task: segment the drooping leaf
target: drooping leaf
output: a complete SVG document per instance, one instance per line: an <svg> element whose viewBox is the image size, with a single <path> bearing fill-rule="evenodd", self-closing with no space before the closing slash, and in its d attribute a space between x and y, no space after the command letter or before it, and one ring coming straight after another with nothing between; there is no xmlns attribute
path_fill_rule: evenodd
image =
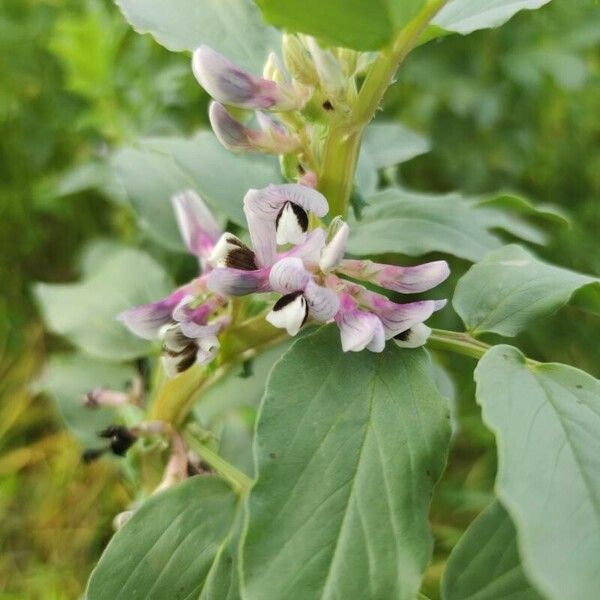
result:
<svg viewBox="0 0 600 600"><path fill-rule="evenodd" d="M170 200L173 194L188 188L196 189L215 211L241 225L245 225L241 200L248 189L263 187L280 179L276 160L260 156L234 154L222 147L211 132L201 131L190 139L177 137L149 138L141 141L138 146L120 149L112 158L112 163L125 189L142 227L156 240L170 248L178 250L183 248Z"/></svg>
<svg viewBox="0 0 600 600"><path fill-rule="evenodd" d="M256 7L251 0L173 0L166 2L160 0L116 0L125 17L135 30L141 33L150 33L160 44L173 51L193 50L203 44L207 45L217 50L242 66L260 73L269 51L279 49L279 34L273 29L264 24Z"/></svg>
<svg viewBox="0 0 600 600"><path fill-rule="evenodd" d="M81 282L66 284L36 284L34 291L49 331L65 336L76 346L91 356L111 360L127 360L146 354L150 343L134 336L116 318L119 313L129 307L157 300L167 295L173 289L174 284L163 268L144 252L129 248L121 248L110 255L95 272L89 274Z"/></svg>
<svg viewBox="0 0 600 600"><path fill-rule="evenodd" d="M349 247L350 251L360 255L394 252L410 255L420 255L435 251L444 252L473 261L481 260L488 252L501 246L501 240L489 231L493 229L507 229L514 235L521 233L532 235L530 230L522 231L526 223L517 226L518 216L514 215L510 218L497 210L478 206L472 201L457 194L431 195L390 188L368 198L369 206L365 208L362 220L358 223L353 224Z"/></svg>
<svg viewBox="0 0 600 600"><path fill-rule="evenodd" d="M542 600L540 596L528 581L522 567L517 544L516 531L509 516L499 502L494 501L473 521L451 553L445 569L442 581L442 600Z"/></svg>
<svg viewBox="0 0 600 600"><path fill-rule="evenodd" d="M492 195L476 202L478 206L502 209L508 209L512 211L530 216L534 216L560 225L567 226L570 224L569 218L560 207L549 204L537 204L520 195L512 193L502 193Z"/></svg>
<svg viewBox="0 0 600 600"><path fill-rule="evenodd" d="M495 433L498 449L498 470L496 490L500 500L509 513L517 529L522 561L532 582L549 599L588 600L595 597L600 586L600 442L600 382L589 375L572 367L559 364L528 364L518 349L500 344L487 352L476 369L477 395L485 423Z"/></svg>
<svg viewBox="0 0 600 600"><path fill-rule="evenodd" d="M106 407L91 409L85 407L83 401L86 393L96 387L102 387L124 391L132 381L135 371L131 366L100 361L80 354L69 354L61 355L55 354L49 359L40 378L35 384L36 391L45 391L55 402L60 414L68 428L84 445L92 447L98 443L97 433L115 421L114 410Z"/></svg>
<svg viewBox="0 0 600 600"><path fill-rule="evenodd" d="M323 2L316 0L256 0L266 20L278 27L295 32L306 33L317 37L330 45L347 47L359 50L376 50L390 43L394 36L418 11L425 4L425 0L330 0Z"/></svg>
<svg viewBox="0 0 600 600"><path fill-rule="evenodd" d="M399 123L391 122L374 122L366 128L363 138L363 147L367 150L376 169L381 169L397 165L429 151L430 146L426 137Z"/></svg>
<svg viewBox="0 0 600 600"><path fill-rule="evenodd" d="M86 592L86 600L181 600L198 598L221 547L225 542L234 520L237 499L225 483L212 476L195 476L184 482L150 497L112 538L90 578Z"/></svg>
<svg viewBox="0 0 600 600"><path fill-rule="evenodd" d="M594 278L542 262L520 246L509 245L488 254L483 261L471 267L458 283L453 301L454 307L471 333L493 332L508 336L514 336L531 322L540 317L553 312L568 302L573 293L580 287L588 285L599 286L600 282Z"/></svg>
<svg viewBox="0 0 600 600"><path fill-rule="evenodd" d="M269 379L257 427L255 450L258 479L249 498L248 528L243 549L244 589L247 600L280 600L306 598L414 599L432 547L426 518L431 492L444 467L449 435L448 408L435 387L431 365L424 350L402 350L390 344L383 354L341 352L338 329L329 326L298 341L277 363Z"/></svg>
<svg viewBox="0 0 600 600"><path fill-rule="evenodd" d="M502 25L518 12L527 9L536 9L548 3L551 0L452 0L447 3L433 20L433 24L445 30L463 34L467 34L477 30L497 27Z"/></svg>

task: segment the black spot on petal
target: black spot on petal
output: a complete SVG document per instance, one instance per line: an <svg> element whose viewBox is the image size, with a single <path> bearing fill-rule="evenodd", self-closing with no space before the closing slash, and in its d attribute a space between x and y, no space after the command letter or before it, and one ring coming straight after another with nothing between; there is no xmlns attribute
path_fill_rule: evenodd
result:
<svg viewBox="0 0 600 600"><path fill-rule="evenodd" d="M394 339L396 339L400 341L407 341L410 337L411 333L411 329L410 328L394 336Z"/></svg>
<svg viewBox="0 0 600 600"><path fill-rule="evenodd" d="M326 100L322 105L322 108L327 111L333 111L334 109L334 107L330 100Z"/></svg>
<svg viewBox="0 0 600 600"><path fill-rule="evenodd" d="M257 267L254 253L248 248L242 245L242 246L232 249L227 255L225 259L225 265L230 268L232 268L249 271L257 270Z"/></svg>
<svg viewBox="0 0 600 600"><path fill-rule="evenodd" d="M298 296L302 295L302 291L297 291L285 295L278 299L273 308L274 312L275 311L281 310L298 298Z"/></svg>

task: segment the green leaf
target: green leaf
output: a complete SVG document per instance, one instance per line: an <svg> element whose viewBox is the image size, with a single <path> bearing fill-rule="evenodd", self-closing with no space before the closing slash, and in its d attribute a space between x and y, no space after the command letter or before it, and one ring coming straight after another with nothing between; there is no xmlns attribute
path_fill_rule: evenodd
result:
<svg viewBox="0 0 600 600"><path fill-rule="evenodd" d="M489 350L476 368L477 396L486 425L495 433L498 449L497 495L509 513L517 529L522 560L528 574L538 589L550 599L588 600L596 597L600 584L600 430L600 382L589 375L572 367L559 364L528 364L518 349L501 344Z"/></svg>
<svg viewBox="0 0 600 600"><path fill-rule="evenodd" d="M76 346L91 356L111 360L131 360L148 352L149 342L133 336L116 318L121 311L133 306L157 300L167 295L173 288L174 284L163 268L144 252L138 250L121 248L107 256L99 268L79 283L65 284L36 284L34 291L48 329L53 332L65 336Z"/></svg>
<svg viewBox="0 0 600 600"><path fill-rule="evenodd" d="M517 544L516 531L509 516L499 502L494 501L473 521L451 553L442 578L442 600L541 600L541 596L536 592L527 579L522 567Z"/></svg>
<svg viewBox="0 0 600 600"><path fill-rule="evenodd" d="M195 476L186 481L150 497L112 538L90 578L86 592L86 600L181 600L198 598L217 555L231 528L235 513L237 498L224 482L212 476Z"/></svg>
<svg viewBox="0 0 600 600"><path fill-rule="evenodd" d="M432 543L426 518L433 486L444 468L449 437L448 408L436 389L429 359L424 350L402 350L391 343L383 354L341 352L338 329L331 325L296 342L275 366L268 383L257 426L255 453L258 477L249 499L248 527L243 550L243 587L247 600L281 600L303 598L355 598L360 590L360 600L379 598L414 599L424 570L431 556Z"/></svg>
<svg viewBox="0 0 600 600"><path fill-rule="evenodd" d="M150 138L141 141L137 147L122 148L112 158L112 164L124 187L142 226L155 240L172 249L180 251L183 247L170 199L173 194L189 188L197 190L211 207L239 225L246 226L242 208L242 198L249 188L262 188L271 183L276 183L280 178L276 161L262 156L246 155L236 155L224 149L211 132L201 131L189 139L176 137ZM223 173L236 174L230 177L223 177Z"/></svg>
<svg viewBox="0 0 600 600"><path fill-rule="evenodd" d="M500 193L477 201L477 206L512 210L512 211L530 216L538 217L563 226L567 226L571 223L568 217L560 208L550 204L537 204L520 195L511 193Z"/></svg>
<svg viewBox="0 0 600 600"><path fill-rule="evenodd" d="M544 263L518 245L509 245L488 254L483 261L471 267L458 283L453 301L453 306L464 322L468 330L474 334L493 332L507 336L515 335L535 319L553 312L567 303L574 292L583 286L591 284L598 288L599 281L592 277Z"/></svg>
<svg viewBox="0 0 600 600"><path fill-rule="evenodd" d="M250 0L171 0L167 2L160 0L116 0L125 17L135 30L140 33L149 33L161 44L172 51L193 50L203 44L212 47L243 67L260 73L269 51L279 49L279 34L273 29L268 27L262 22L259 12Z"/></svg>
<svg viewBox="0 0 600 600"><path fill-rule="evenodd" d="M498 27L502 25L518 12L525 9L536 9L548 3L551 0L453 0L445 5L431 23L448 31L467 34L477 30Z"/></svg>
<svg viewBox="0 0 600 600"><path fill-rule="evenodd" d="M358 50L376 50L390 43L395 35L425 4L425 0L328 0L324 2L320 0L256 0L266 20L276 26L287 30L309 34L319 38L328 44L352 48Z"/></svg>
<svg viewBox="0 0 600 600"><path fill-rule="evenodd" d="M86 446L98 445L97 433L115 421L115 413L113 409L101 407L92 410L83 406L83 400L86 393L96 387L104 387L117 390L126 390L136 373L132 366L104 362L77 354L51 356L40 378L35 384L36 390L45 392L52 397L64 422L74 435Z"/></svg>
<svg viewBox="0 0 600 600"><path fill-rule="evenodd" d="M389 122L374 122L364 132L362 149L366 149L376 169L381 169L391 167L423 154L430 150L428 139L424 136L399 123Z"/></svg>
<svg viewBox="0 0 600 600"><path fill-rule="evenodd" d="M448 253L472 261L481 260L488 252L501 246L501 240L489 230L497 228L508 230L515 235L522 234L532 236L531 229L525 229L526 223L519 222L516 216L510 217L497 210L477 206L472 200L466 199L457 194L429 195L391 188L369 197L361 222L353 224L349 247L349 251L359 255L388 253L393 252L416 256L436 251Z"/></svg>

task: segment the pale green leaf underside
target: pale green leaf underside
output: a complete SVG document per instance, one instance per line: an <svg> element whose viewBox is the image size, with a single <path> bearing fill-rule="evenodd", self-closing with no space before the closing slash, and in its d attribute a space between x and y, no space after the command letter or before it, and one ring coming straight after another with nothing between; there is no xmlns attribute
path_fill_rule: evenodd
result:
<svg viewBox="0 0 600 600"><path fill-rule="evenodd" d="M572 367L558 364L526 365L523 355L512 346L500 345L488 351L476 368L477 399L482 408L484 421L495 434L498 448L498 470L496 489L499 498L509 513L517 529L522 560L530 579L549 599L589 600L596 597L600 581L600 382L589 375Z"/></svg>
<svg viewBox="0 0 600 600"><path fill-rule="evenodd" d="M425 3L425 0L358 0L256 0L266 20L275 25L287 30L309 34L319 38L328 44L353 48L357 50L376 50L390 43L398 30L412 18Z"/></svg>
<svg viewBox="0 0 600 600"><path fill-rule="evenodd" d="M127 360L143 355L148 351L149 342L133 336L116 318L118 314L127 308L159 299L167 295L173 288L174 284L163 268L144 252L127 248L120 248L108 256L97 270L80 282L71 284L36 284L35 294L47 326L50 331L67 337L72 343L91 356L112 360Z"/></svg>
<svg viewBox="0 0 600 600"><path fill-rule="evenodd" d="M149 498L113 537L92 574L86 592L86 600L197 600L219 552L231 528L237 503L236 497L224 482L212 476L197 476Z"/></svg>
<svg viewBox="0 0 600 600"><path fill-rule="evenodd" d="M415 193L410 191L390 188L368 198L368 205L364 210L362 220L353 224L349 247L350 252L361 255L393 252L416 256L432 252L442 252L454 255L474 262L480 260L491 250L501 247L501 240L490 230L501 229L533 241L542 241L536 236L537 230L518 216L500 211L495 208L478 207L476 203L457 194L436 195Z"/></svg>
<svg viewBox="0 0 600 600"><path fill-rule="evenodd" d="M147 138L134 147L123 148L113 155L112 164L123 185L141 226L157 241L174 250L181 250L183 247L170 200L172 195L189 188L195 189L214 210L240 225L246 225L241 203L244 195L249 188L261 188L280 179L277 163L273 158L244 154L233 154L220 145L212 132L202 131L191 138L166 137L162 138Z"/></svg>
<svg viewBox="0 0 600 600"><path fill-rule="evenodd" d="M466 34L482 29L497 27L503 24L519 11L526 9L536 9L548 3L551 0L450 0L433 20L433 24L446 30Z"/></svg>
<svg viewBox="0 0 600 600"><path fill-rule="evenodd" d="M352 598L413 600L432 550L427 518L431 490L443 470L449 436L448 408L435 387L430 362L424 350L402 350L390 344L384 354L341 352L338 328L329 326L298 341L276 364L269 380L257 427L255 450L258 479L250 495L248 528L243 551L244 597L250 600L278 600Z"/></svg>
<svg viewBox="0 0 600 600"><path fill-rule="evenodd" d="M78 354L59 355L55 354L49 360L40 379L35 384L36 389L48 393L54 400L62 417L72 433L84 444L92 447L100 444L96 433L115 422L114 411L103 406L93 410L84 407L83 401L86 393L96 387L105 387L110 389L125 390L131 382L135 372L131 366L104 362Z"/></svg>
<svg viewBox="0 0 600 600"><path fill-rule="evenodd" d="M494 501L473 521L453 550L446 565L442 581L442 600L541 600L541 596L537 593L528 581L521 565L517 544L516 531L509 516L499 502Z"/></svg>
<svg viewBox="0 0 600 600"><path fill-rule="evenodd" d="M381 169L397 165L429 151L430 147L428 139L421 134L399 123L381 121L373 123L367 127L364 133L362 142L363 146L367 150L376 169Z"/></svg>
<svg viewBox="0 0 600 600"><path fill-rule="evenodd" d="M210 46L217 50L242 66L260 73L269 51L278 49L280 44L278 32L263 23L258 10L251 0L158 0L116 0L125 17L135 30L141 33L149 33L162 45L173 51L193 50L203 44Z"/></svg>
<svg viewBox="0 0 600 600"><path fill-rule="evenodd" d="M598 279L544 263L518 245L509 245L488 254L483 261L471 267L458 283L452 305L465 323L468 330L474 333L493 332L508 336L515 335L535 319L553 312L568 302L573 293L583 286L593 284L598 286Z"/></svg>

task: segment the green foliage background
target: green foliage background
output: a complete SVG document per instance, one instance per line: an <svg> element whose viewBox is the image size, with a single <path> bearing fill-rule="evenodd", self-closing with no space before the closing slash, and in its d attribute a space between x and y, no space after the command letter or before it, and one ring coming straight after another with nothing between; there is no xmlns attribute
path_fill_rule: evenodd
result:
<svg viewBox="0 0 600 600"><path fill-rule="evenodd" d="M101 162L109 149L145 134L189 133L206 121L206 97L192 79L187 56L170 54L147 37L134 34L109 0L4 0L0 6L0 437L0 599L77 598L89 572L110 532L110 518L129 500L129 491L110 462L81 466L78 447L64 433L51 405L30 386L47 352L65 343L43 334L29 290L33 281L72 281L77 275L78 255L88 241L106 236L144 244L127 209L119 201L119 189ZM553 243L537 251L557 264L590 273L600 273L597 233L600 229L599 65L600 15L595 0L555 0L539 11L521 13L500 29L441 39L417 50L405 64L383 107L386 118L399 120L430 136L433 151L402 165L395 176L412 188L427 191L489 192L509 188L540 202L556 203L572 217L572 229L551 231ZM458 410L462 430L453 443L453 468L447 471L434 499L435 561L427 576L432 598L447 554L473 516L489 501L495 465L491 434L482 427L472 395L471 366L456 357ZM597 323L574 305L564 309L517 341L534 359L565 361L596 375L600 374ZM174 263L174 272L182 272L186 264ZM452 313L444 316L452 326Z"/></svg>

